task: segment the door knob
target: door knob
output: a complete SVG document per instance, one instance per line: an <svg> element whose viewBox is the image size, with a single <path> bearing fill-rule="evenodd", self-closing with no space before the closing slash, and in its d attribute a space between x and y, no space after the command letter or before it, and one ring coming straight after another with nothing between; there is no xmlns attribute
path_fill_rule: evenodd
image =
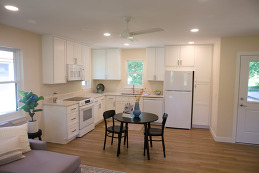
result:
<svg viewBox="0 0 259 173"><path fill-rule="evenodd" d="M247 107L248 106L242 104L239 106L243 107Z"/></svg>

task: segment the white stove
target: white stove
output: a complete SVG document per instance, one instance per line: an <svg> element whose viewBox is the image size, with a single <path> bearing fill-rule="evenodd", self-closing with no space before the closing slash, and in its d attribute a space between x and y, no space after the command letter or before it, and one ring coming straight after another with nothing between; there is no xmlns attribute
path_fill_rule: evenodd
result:
<svg viewBox="0 0 259 173"><path fill-rule="evenodd" d="M71 98L65 99L65 101L74 101L78 102L79 108L79 133L77 136L77 137L81 137L87 133L94 129L94 117L93 110L94 102L94 98L88 97L73 97Z"/></svg>

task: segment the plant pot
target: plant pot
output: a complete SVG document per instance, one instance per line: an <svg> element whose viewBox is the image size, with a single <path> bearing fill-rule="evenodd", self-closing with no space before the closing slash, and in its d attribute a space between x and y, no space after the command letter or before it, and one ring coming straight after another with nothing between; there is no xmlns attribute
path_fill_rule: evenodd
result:
<svg viewBox="0 0 259 173"><path fill-rule="evenodd" d="M33 120L35 121L27 121L28 127L28 131L27 129L28 133L34 133L38 132L39 128L38 124L38 120Z"/></svg>
<svg viewBox="0 0 259 173"><path fill-rule="evenodd" d="M133 114L137 119L141 113L139 106L139 103L137 102L136 101L134 109Z"/></svg>

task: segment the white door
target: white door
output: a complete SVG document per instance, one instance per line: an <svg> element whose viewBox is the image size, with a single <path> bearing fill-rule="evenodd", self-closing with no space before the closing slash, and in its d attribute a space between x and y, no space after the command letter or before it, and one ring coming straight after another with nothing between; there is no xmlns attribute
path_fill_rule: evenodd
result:
<svg viewBox="0 0 259 173"><path fill-rule="evenodd" d="M105 79L114 80L120 80L121 78L121 50L119 49L106 49L106 63L105 70L106 76L105 74Z"/></svg>
<svg viewBox="0 0 259 173"><path fill-rule="evenodd" d="M179 66L179 61L178 52L179 46L166 46L165 51L165 66Z"/></svg>
<svg viewBox="0 0 259 173"><path fill-rule="evenodd" d="M238 110L237 131L236 142L259 144L259 56L241 56L241 63L239 85L240 83L239 90L239 105Z"/></svg>

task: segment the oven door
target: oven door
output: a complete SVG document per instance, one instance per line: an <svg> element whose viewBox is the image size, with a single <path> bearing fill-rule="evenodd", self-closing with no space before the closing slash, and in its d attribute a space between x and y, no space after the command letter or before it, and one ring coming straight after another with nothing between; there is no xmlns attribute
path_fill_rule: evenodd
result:
<svg viewBox="0 0 259 173"><path fill-rule="evenodd" d="M94 117L93 110L93 106L94 104L93 103L80 107L79 108L80 112L79 110L79 129L82 129L87 126L93 123L94 123L94 119L93 115Z"/></svg>

